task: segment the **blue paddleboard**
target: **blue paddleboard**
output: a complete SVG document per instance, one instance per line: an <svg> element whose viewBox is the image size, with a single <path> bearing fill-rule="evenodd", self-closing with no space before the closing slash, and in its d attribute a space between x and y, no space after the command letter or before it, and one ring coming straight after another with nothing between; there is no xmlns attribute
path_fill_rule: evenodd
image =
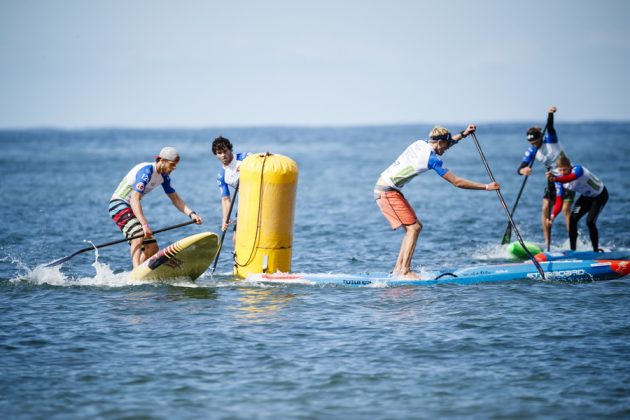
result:
<svg viewBox="0 0 630 420"><path fill-rule="evenodd" d="M582 251L561 250L563 251L551 252L542 252L535 255L535 259L538 261L552 261L572 259L581 260L599 260L603 259L610 260L626 260L630 259L630 250L606 252Z"/></svg>
<svg viewBox="0 0 630 420"><path fill-rule="evenodd" d="M410 280L391 277L387 274L366 274L362 275L305 273L295 274L288 273L260 274L250 275L245 281L269 284L289 284L326 285L366 287L424 286L442 284L470 284L490 282L499 282L523 280L541 280L541 276L532 262L494 265L484 265L449 271L438 271L426 274L426 278L415 280ZM630 261L592 260L585 260L577 261L568 261L544 262L540 263L547 280L576 282L581 281L594 281L616 279L630 274Z"/></svg>

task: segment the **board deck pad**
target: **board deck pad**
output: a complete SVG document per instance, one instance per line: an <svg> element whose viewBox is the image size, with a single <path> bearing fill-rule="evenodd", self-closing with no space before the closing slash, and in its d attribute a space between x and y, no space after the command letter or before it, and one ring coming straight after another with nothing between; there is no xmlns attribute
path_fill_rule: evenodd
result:
<svg viewBox="0 0 630 420"><path fill-rule="evenodd" d="M194 281L206 271L216 256L218 249L218 237L215 233L209 232L205 232L183 238L164 248L132 271L130 277L136 280L161 280L187 278Z"/></svg>

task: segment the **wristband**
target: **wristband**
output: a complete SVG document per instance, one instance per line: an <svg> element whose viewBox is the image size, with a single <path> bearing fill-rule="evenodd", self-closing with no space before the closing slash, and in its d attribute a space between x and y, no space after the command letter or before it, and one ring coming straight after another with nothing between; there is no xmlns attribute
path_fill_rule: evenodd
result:
<svg viewBox="0 0 630 420"><path fill-rule="evenodd" d="M193 213L194 215L198 214L194 211L191 211L188 216L192 219Z"/></svg>
<svg viewBox="0 0 630 420"><path fill-rule="evenodd" d="M484 186L486 191L488 191L489 184L485 184Z"/></svg>
<svg viewBox="0 0 630 420"><path fill-rule="evenodd" d="M468 137L466 136L468 135L464 134L465 130L461 130L463 131L459 131L461 132L459 133L462 137L463 138Z"/></svg>

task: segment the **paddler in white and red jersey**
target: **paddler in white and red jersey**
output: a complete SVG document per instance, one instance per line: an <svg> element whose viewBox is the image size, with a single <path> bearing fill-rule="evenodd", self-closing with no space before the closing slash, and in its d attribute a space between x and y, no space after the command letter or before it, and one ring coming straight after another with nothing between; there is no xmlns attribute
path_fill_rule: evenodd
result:
<svg viewBox="0 0 630 420"><path fill-rule="evenodd" d="M588 213L586 221L593 249L596 252L600 251L599 246L599 236L596 222L599 215L604 208L608 200L608 192L602 181L586 168L580 165L572 166L570 160L565 156L561 156L557 161L556 170L547 172L546 175L549 181L555 183L556 195L555 204L546 224L551 226L562 206L563 190L567 189L580 194L571 213L569 225L570 250L576 250L578 231L578 222L584 215Z"/></svg>
<svg viewBox="0 0 630 420"><path fill-rule="evenodd" d="M567 156L561 144L559 143L557 133L554 126L554 114L557 110L556 106L552 106L548 109L547 130L543 140L542 131L538 126L531 127L527 131L527 139L531 146L526 150L525 154L517 171L520 175L529 176L532 172L531 164L534 158L544 165L547 171L551 171L555 169L557 159L561 156ZM556 200L556 194L555 187L553 182L548 182L544 192L542 203L541 222L546 246L550 244L550 230L547 222L550 212L552 203ZM575 198L575 193L569 190L565 190L562 197L563 201L562 210L565 217L565 223L567 231L569 230L570 214L571 204Z"/></svg>

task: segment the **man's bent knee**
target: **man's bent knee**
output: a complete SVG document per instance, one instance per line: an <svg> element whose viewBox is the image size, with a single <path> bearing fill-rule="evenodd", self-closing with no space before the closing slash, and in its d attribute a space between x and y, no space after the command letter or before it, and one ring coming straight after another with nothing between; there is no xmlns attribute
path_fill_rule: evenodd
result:
<svg viewBox="0 0 630 420"><path fill-rule="evenodd" d="M422 229L423 225L418 221L416 221L416 222L410 225L404 225L404 227L407 232L414 233L419 233Z"/></svg>

